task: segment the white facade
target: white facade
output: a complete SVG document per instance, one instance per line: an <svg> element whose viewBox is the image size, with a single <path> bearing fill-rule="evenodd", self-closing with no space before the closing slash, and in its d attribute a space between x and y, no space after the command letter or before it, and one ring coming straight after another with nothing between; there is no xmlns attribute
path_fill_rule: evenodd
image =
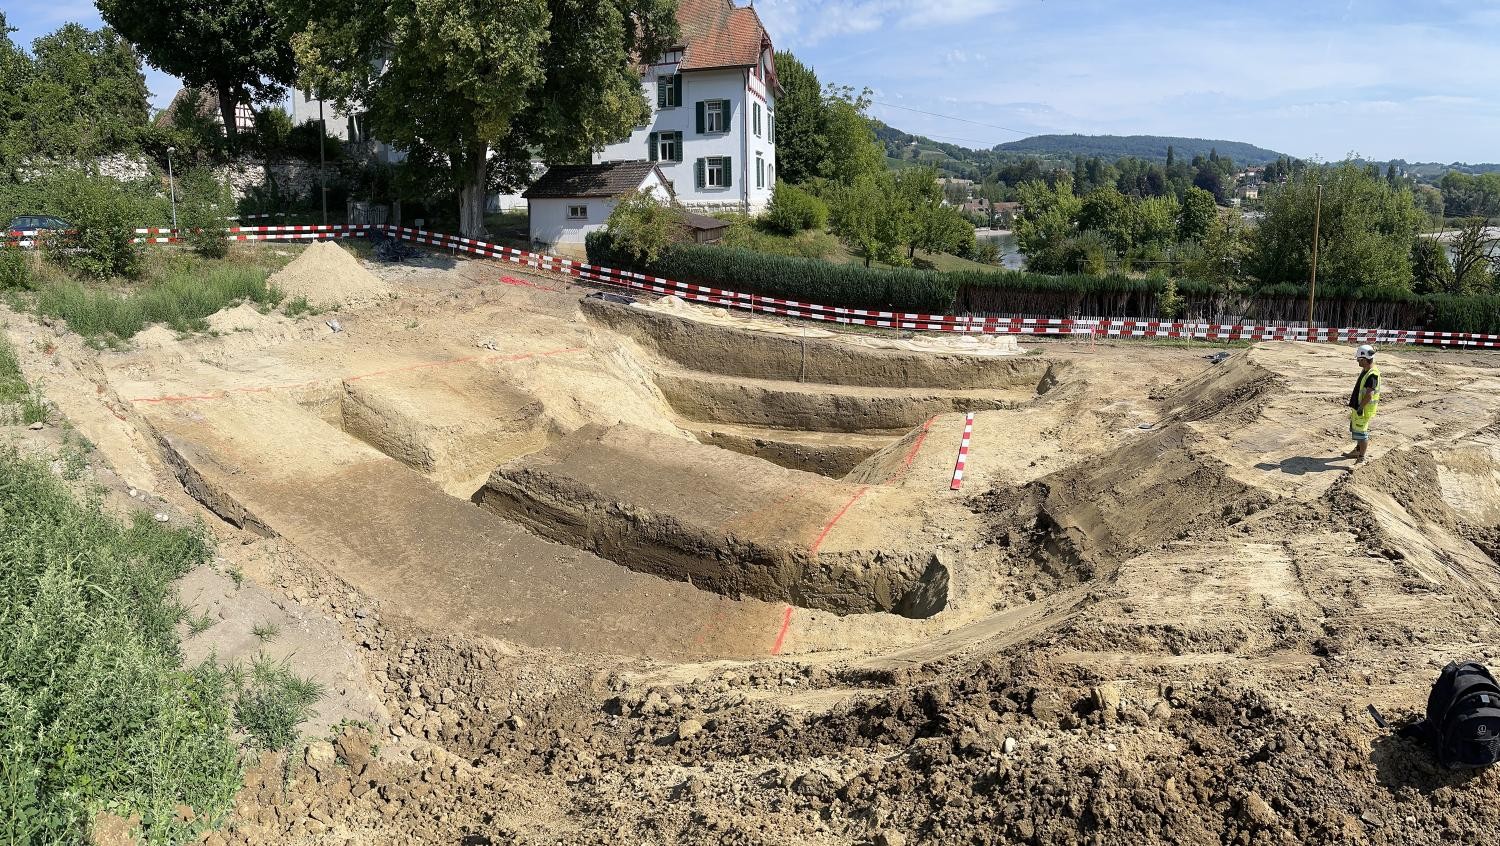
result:
<svg viewBox="0 0 1500 846"><path fill-rule="evenodd" d="M689 208L711 213L722 210L759 214L769 203L775 179L774 95L750 67L680 72L676 61L649 66L642 84L653 111L650 124L635 128L628 139L608 146L593 157L596 163L636 160L655 160L669 181L679 201ZM680 81L678 105L661 105L661 86L671 89L674 77ZM716 128L711 114L718 102L728 103L727 121ZM715 184L714 176L727 173L727 185ZM699 108L705 112L705 124L699 132ZM680 51L668 58L680 58Z"/></svg>
<svg viewBox="0 0 1500 846"><path fill-rule="evenodd" d="M610 215L618 203L619 197L579 197L575 198L533 198L529 200L529 216L530 238L533 243L569 254L582 254L587 234L603 229ZM669 189L653 169L645 178L637 190L651 193L664 202L672 200Z"/></svg>
<svg viewBox="0 0 1500 846"><path fill-rule="evenodd" d="M326 134L346 142L369 144L377 160L388 163L403 162L406 156L404 152L374 138L370 133L364 113L349 114L339 111L334 103L325 100L322 104L322 118L326 123ZM294 127L310 121L315 122L320 118L320 101L309 96L303 91L293 89L291 93L291 119Z"/></svg>

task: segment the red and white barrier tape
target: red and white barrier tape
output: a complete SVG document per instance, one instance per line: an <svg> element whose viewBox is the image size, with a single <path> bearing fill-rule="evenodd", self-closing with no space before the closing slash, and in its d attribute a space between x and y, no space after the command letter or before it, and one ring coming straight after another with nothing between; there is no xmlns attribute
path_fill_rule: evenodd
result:
<svg viewBox="0 0 1500 846"><path fill-rule="evenodd" d="M974 412L967 412L960 445L955 467L950 486L950 490L956 491L961 488L966 464L970 449L974 419Z"/></svg>
<svg viewBox="0 0 1500 846"><path fill-rule="evenodd" d="M1088 335L1092 338L1174 338L1213 341L1307 340L1333 342L1418 345L1426 344L1500 349L1500 335L1488 334L1357 328L1319 328L1310 332L1306 327L1201 323L1128 319L1019 318L942 315L847 308L775 298L692 284L425 230L374 224L338 225L271 225L227 228L225 238L241 241L301 240L366 236L376 228L401 239L572 276L589 282L658 295L674 295L688 301L760 313L841 324L914 331L940 331L973 334L1048 335ZM136 229L137 243L172 243L181 240L180 230L161 228ZM6 244L24 247L35 246L35 231L7 233Z"/></svg>

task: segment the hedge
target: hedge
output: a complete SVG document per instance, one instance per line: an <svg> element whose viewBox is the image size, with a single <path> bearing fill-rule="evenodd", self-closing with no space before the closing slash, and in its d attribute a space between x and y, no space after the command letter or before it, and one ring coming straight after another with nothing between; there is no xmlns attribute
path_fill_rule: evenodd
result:
<svg viewBox="0 0 1500 846"><path fill-rule="evenodd" d="M912 269L868 268L711 245L682 244L672 247L655 264L645 267L614 251L607 231L589 234L586 245L591 263L648 273L679 281L780 298L853 308L924 313L1154 319L1165 277L1137 278L1119 274L1058 276L1018 271L975 271L943 272ZM1434 295L1320 284L1315 305L1315 319L1322 325L1345 327L1404 328L1500 334L1500 295ZM1179 319L1227 323L1303 323L1308 315L1306 286L1283 284L1232 292L1210 282L1179 278L1175 284L1185 306Z"/></svg>

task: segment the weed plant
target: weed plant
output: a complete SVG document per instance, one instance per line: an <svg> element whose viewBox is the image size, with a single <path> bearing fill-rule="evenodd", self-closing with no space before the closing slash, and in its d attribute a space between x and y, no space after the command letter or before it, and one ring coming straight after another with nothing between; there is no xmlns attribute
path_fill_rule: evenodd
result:
<svg viewBox="0 0 1500 846"><path fill-rule="evenodd" d="M126 524L102 511L97 499L79 503L42 463L0 450L0 716L0 829L12 843L82 843L93 815L104 809L127 817L138 812L147 844L180 843L195 837L194 827L223 814L239 783L237 753L230 736L231 703L227 672L210 662L189 670L182 665L175 628L183 613L173 594L172 581L207 559L211 550L201 528L163 528L145 514ZM200 823L178 823L172 811L179 802L194 809Z"/></svg>

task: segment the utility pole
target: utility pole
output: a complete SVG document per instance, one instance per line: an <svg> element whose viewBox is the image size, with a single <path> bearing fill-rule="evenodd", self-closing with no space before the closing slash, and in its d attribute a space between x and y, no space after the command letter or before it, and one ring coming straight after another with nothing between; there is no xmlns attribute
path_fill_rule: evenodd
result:
<svg viewBox="0 0 1500 846"><path fill-rule="evenodd" d="M1316 285L1320 225L1321 201L1323 190L1321 184L1317 188L1315 211L1315 220L1312 247L1312 259L1308 311L1308 341L1314 340L1314 308Z"/></svg>
<svg viewBox="0 0 1500 846"><path fill-rule="evenodd" d="M178 227L175 199L175 178L173 172L172 159L172 155L175 151L175 146L169 146L167 149L167 158L169 173L169 189L171 201L172 221L172 226L174 230Z"/></svg>
<svg viewBox="0 0 1500 846"><path fill-rule="evenodd" d="M319 142L320 154L320 189L322 201L322 223L326 226L328 222L326 178L326 158L325 154L326 122L324 116L324 104L319 91L319 112L320 134Z"/></svg>

